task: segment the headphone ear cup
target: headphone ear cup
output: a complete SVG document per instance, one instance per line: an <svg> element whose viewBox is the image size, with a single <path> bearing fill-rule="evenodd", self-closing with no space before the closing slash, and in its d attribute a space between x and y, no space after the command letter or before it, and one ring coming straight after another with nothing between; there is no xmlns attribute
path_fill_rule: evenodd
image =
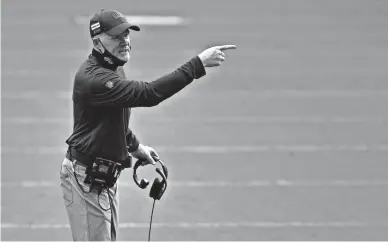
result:
<svg viewBox="0 0 388 242"><path fill-rule="evenodd" d="M152 198L159 200L161 198L163 190L163 185L164 185L160 179L159 178L155 178L151 188L150 191L149 196Z"/></svg>

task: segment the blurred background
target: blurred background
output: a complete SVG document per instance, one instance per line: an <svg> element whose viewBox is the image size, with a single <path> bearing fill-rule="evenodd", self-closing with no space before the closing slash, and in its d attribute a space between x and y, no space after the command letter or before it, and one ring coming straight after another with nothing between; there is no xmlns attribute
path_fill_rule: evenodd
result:
<svg viewBox="0 0 388 242"><path fill-rule="evenodd" d="M151 81L172 71L207 47L224 44L235 44L239 48L227 52L227 58L222 67L215 69L157 107L133 109L130 126L142 143L154 147L170 169L170 185L164 197L156 204L151 240L388 240L388 110L386 104L388 100L388 0L305 0L177 1L112 1L2 0L1 6L1 240L72 240L59 184L59 170L67 148L65 141L72 131L72 105L71 94L74 74L92 50L87 24L90 17L102 8L117 9L142 28L140 32L132 34L132 58L125 68L129 79ZM119 240L146 240L152 203L147 192L134 187L130 169L120 177L120 223ZM154 172L145 168L141 175L153 180Z"/></svg>

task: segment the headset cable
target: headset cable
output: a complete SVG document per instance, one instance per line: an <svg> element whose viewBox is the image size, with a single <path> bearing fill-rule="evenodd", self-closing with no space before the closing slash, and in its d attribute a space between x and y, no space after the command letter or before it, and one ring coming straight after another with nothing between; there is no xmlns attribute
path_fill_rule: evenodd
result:
<svg viewBox="0 0 388 242"><path fill-rule="evenodd" d="M151 213L149 228L148 241L150 241L151 237L151 233L152 223L154 208L156 199L154 199Z"/></svg>

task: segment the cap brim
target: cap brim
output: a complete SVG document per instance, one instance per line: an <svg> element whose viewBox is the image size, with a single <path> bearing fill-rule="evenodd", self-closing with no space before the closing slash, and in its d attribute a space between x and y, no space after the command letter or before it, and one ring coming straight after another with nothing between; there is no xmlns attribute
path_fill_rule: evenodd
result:
<svg viewBox="0 0 388 242"><path fill-rule="evenodd" d="M128 23L125 22L125 23L120 24L111 29L107 31L105 31L106 34L115 36L120 34L126 30L129 29L136 31L140 31L140 28L136 25L132 25Z"/></svg>

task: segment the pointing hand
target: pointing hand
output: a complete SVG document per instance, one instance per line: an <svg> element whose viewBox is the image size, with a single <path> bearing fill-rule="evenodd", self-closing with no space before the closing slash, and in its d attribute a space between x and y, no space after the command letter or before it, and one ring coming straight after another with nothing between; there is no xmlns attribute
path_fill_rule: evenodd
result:
<svg viewBox="0 0 388 242"><path fill-rule="evenodd" d="M237 47L234 45L224 45L222 46L215 46L207 49L200 53L198 56L201 60L204 66L205 67L209 67L220 66L221 64L225 59L225 55L224 50L236 49Z"/></svg>

